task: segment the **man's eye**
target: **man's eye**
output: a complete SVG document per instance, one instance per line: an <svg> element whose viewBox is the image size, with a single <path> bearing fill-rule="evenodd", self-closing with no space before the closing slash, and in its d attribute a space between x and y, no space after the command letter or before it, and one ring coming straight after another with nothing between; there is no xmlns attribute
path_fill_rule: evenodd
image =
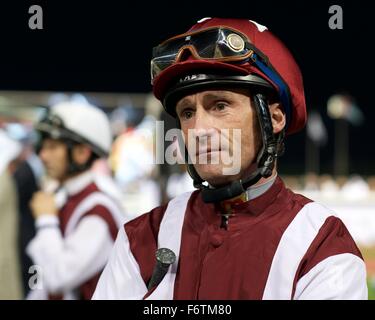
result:
<svg viewBox="0 0 375 320"><path fill-rule="evenodd" d="M181 118L187 120L185 119L189 119L192 118L193 114L193 111L191 110L184 110L183 112L182 110L181 117Z"/></svg>
<svg viewBox="0 0 375 320"><path fill-rule="evenodd" d="M223 102L219 102L215 104L215 109L219 111L220 111L224 110L227 106L227 104Z"/></svg>

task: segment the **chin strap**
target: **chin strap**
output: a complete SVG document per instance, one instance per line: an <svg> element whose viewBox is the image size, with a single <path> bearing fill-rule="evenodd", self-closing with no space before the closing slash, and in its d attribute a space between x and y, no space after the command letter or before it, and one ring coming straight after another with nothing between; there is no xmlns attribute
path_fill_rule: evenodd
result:
<svg viewBox="0 0 375 320"><path fill-rule="evenodd" d="M65 142L67 146L68 167L66 174L68 175L77 174L83 172L91 168L90 160L89 160L85 163L81 165L74 162L73 157L73 148L75 144L74 142L67 140Z"/></svg>
<svg viewBox="0 0 375 320"><path fill-rule="evenodd" d="M214 188L204 185L204 180L202 180L191 163L186 148L185 149L185 155L188 165L188 171L194 182L194 187L202 190L202 197L204 202L209 203L214 203L219 202L233 198L243 193L252 185L259 181L262 177L266 178L272 175L272 173L277 157L281 156L284 150L284 146L283 142L284 138L284 131L276 135L273 132L273 128L268 105L266 101L266 97L262 94L256 94L254 97L254 102L260 126L262 138L262 147L258 154L257 161L257 169L246 178L234 181L229 184L219 188Z"/></svg>

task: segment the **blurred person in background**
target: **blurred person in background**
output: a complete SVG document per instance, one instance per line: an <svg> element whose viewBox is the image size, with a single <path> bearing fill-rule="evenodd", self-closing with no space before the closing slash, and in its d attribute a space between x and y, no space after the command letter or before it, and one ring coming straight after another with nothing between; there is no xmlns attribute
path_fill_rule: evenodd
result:
<svg viewBox="0 0 375 320"><path fill-rule="evenodd" d="M284 150L284 137L302 129L306 122L306 106L301 72L289 50L264 26L250 20L236 19L204 18L194 25L185 33L172 37L153 49L151 68L154 95L162 102L166 111L176 118L177 125L181 128L184 147L189 172L199 190L179 195L168 203L125 224L116 241L113 254L100 279L94 295L95 299L290 299L296 300L313 299L367 299L366 270L362 255L342 221L328 208L289 190L277 173L277 163Z"/></svg>
<svg viewBox="0 0 375 320"><path fill-rule="evenodd" d="M35 135L31 127L21 123L9 123L6 127L8 134L13 138L20 142L22 146L22 153L21 160L13 175L15 182L17 191L19 224L18 233L18 239L19 253L23 286L23 296L26 297L29 291L30 267L34 264L26 252L26 246L35 235L35 230L34 221L29 204L33 194L39 189L42 178L44 174L44 170L42 162L35 152Z"/></svg>
<svg viewBox="0 0 375 320"><path fill-rule="evenodd" d="M172 149L176 150L177 156L177 163L179 163L178 168L178 172L175 172L170 175L167 181L166 188L166 193L169 201L170 200L186 192L194 191L193 181L190 175L189 176L187 165L183 163L184 159L181 152L177 138L172 143Z"/></svg>
<svg viewBox="0 0 375 320"><path fill-rule="evenodd" d="M158 169L154 161L155 124L158 119L160 111L157 111L160 104L155 98L147 97L145 105L144 113L141 108L133 106L129 103L126 106L115 109L110 118L112 118L112 127L117 138L115 139L110 157L110 164L114 174L114 178L121 188L123 194L124 204L126 211L133 219L141 214L150 210L161 203L161 193L159 184L155 181L158 174Z"/></svg>
<svg viewBox="0 0 375 320"><path fill-rule="evenodd" d="M0 129L0 300L7 299L22 299L22 289L20 267L17 246L18 225L17 202L17 198L16 187L12 175L17 167L22 148L21 144L15 140L11 139L4 130Z"/></svg>
<svg viewBox="0 0 375 320"><path fill-rule="evenodd" d="M27 299L90 299L100 274L108 259L119 227L124 221L124 215L120 204L111 196L111 192L104 189L91 169L93 163L100 158L108 157L112 141L109 122L104 112L92 105L82 102L66 101L51 107L44 118L35 125L35 129L40 135L39 155L44 165L48 179L54 181L33 195L30 205L35 220L36 234L27 247L27 252L40 271L34 283Z"/></svg>

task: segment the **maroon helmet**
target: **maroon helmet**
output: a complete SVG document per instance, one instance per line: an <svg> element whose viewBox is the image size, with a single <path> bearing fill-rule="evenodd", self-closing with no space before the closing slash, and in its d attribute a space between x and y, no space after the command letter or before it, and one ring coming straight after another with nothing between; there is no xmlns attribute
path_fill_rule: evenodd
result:
<svg viewBox="0 0 375 320"><path fill-rule="evenodd" d="M174 106L166 105L165 99L169 92L182 77L197 73L216 73L238 75L252 75L257 76L262 80L266 80L278 93L287 118L286 134L290 134L298 131L303 128L306 122L306 108L302 76L299 68L290 52L279 39L274 36L267 28L252 21L243 19L206 18L196 24L185 33L167 40L154 48L152 64L152 79L154 96L162 102L168 112L174 116ZM205 42L211 41L211 48L205 47ZM213 46L212 40L216 40Z"/></svg>

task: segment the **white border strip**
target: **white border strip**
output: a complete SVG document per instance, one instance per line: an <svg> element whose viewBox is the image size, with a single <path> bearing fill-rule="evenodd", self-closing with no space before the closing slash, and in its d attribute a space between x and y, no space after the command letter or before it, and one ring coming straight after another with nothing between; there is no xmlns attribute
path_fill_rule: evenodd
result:
<svg viewBox="0 0 375 320"><path fill-rule="evenodd" d="M290 300L291 298L295 276L300 262L318 233L320 229L328 217L332 216L336 216L332 211L322 205L315 202L312 202L305 205L293 220L284 232L282 236L273 259L263 295L263 299L268 300L274 299L281 300Z"/></svg>
<svg viewBox="0 0 375 320"><path fill-rule="evenodd" d="M94 192L89 195L77 206L69 220L66 227L65 234L66 236L70 234L75 228L77 224L80 220L84 214L85 214L90 210L97 205L100 205L105 207L110 211L115 222L119 228L123 225L125 220L120 208L115 204L115 202L106 195L100 192Z"/></svg>
<svg viewBox="0 0 375 320"><path fill-rule="evenodd" d="M161 223L158 236L158 248L170 248L176 255L176 262L171 265L166 275L158 286L146 300L172 300L174 293L174 286L176 274L178 266L180 251L181 237L183 224L187 205L192 193L193 192L187 192L170 201L167 208Z"/></svg>

